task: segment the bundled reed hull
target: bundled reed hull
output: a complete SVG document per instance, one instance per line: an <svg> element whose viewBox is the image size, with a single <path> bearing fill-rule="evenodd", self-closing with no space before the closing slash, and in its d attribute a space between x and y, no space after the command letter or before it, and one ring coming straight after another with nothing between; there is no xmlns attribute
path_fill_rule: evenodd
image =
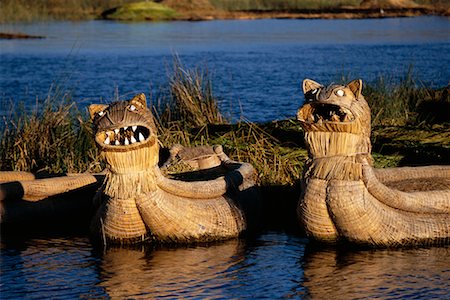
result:
<svg viewBox="0 0 450 300"><path fill-rule="evenodd" d="M80 221L84 221L92 215L93 206L92 200L103 179L103 175L78 175L62 176L50 178L40 178L33 174L24 172L0 172L0 223L6 227L11 228L30 223L41 224L53 222L58 219L58 226L62 226L69 220L80 219Z"/></svg>
<svg viewBox="0 0 450 300"><path fill-rule="evenodd" d="M450 166L436 166L375 170L371 167L370 122L370 109L361 93L362 81L357 79L344 86L336 85L325 87L307 78L303 84L306 102L298 112L298 117L305 132L305 138L309 153L302 182L304 187L297 209L298 216L308 235L315 240L326 242L348 241L357 244L376 246L430 245L450 243ZM423 184L427 182L434 184Z"/></svg>

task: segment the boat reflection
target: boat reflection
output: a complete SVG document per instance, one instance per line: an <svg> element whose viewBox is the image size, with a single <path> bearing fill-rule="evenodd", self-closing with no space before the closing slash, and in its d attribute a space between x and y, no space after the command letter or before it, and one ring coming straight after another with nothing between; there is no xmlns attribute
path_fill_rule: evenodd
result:
<svg viewBox="0 0 450 300"><path fill-rule="evenodd" d="M303 284L312 299L345 299L368 298L407 298L411 297L444 298L448 297L448 292L450 288L450 247L425 248L413 249L385 249L363 250L356 251L352 250L333 249L319 250L307 246L303 263L304 273L304 279Z"/></svg>
<svg viewBox="0 0 450 300"><path fill-rule="evenodd" d="M115 247L107 249L102 258L100 266L100 273L101 283L99 284L111 298L138 298L169 297L173 298L194 297L206 297L216 295L225 295L227 286L236 284L234 274L238 269L237 265L241 262L244 256L241 252L245 251L244 244L241 240L231 240L219 244L200 246L155 249Z"/></svg>

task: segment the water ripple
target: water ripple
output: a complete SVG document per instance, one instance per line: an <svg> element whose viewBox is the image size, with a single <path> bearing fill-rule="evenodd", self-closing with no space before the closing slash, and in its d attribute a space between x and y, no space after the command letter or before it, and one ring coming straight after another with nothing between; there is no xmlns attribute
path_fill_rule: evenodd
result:
<svg viewBox="0 0 450 300"><path fill-rule="evenodd" d="M139 299L160 298L212 299L301 298L323 299L410 298L450 298L450 247L386 250L323 249L308 244L306 239L282 232L267 232L255 238L233 240L215 244L173 248L125 247L113 247L106 249L93 248L87 238L31 239L21 246L1 244L1 275L0 292L3 299L38 299L47 298L62 299L85 298Z"/></svg>

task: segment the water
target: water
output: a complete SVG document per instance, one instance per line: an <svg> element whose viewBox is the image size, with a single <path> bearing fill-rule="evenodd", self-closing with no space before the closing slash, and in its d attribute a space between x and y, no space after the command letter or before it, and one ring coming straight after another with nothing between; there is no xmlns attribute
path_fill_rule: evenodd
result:
<svg viewBox="0 0 450 300"><path fill-rule="evenodd" d="M213 79L214 93L219 97L221 110L236 120L243 116L252 121L268 121L293 117L302 100L301 81L307 77L323 83L340 80L344 75L350 79L361 78L369 83L381 75L386 76L388 81L397 81L405 76L411 66L418 79L433 87L444 87L450 80L450 23L447 17L419 17L414 18L356 20L272 20L151 23L122 23L99 21L73 23L66 22L2 25L1 30L47 36L45 40L1 40L0 88L1 110L8 111L10 102L23 100L30 106L35 105L36 98L43 99L52 90L59 88L73 93L74 98L82 107L95 102L112 100L117 93L122 100L136 93L143 92L154 99L167 83L174 54L178 54L187 67L199 66L208 68Z"/></svg>
<svg viewBox="0 0 450 300"><path fill-rule="evenodd" d="M253 121L266 121L293 117L302 101L300 83L305 76L320 82L338 81L342 76L357 77L370 82L382 74L394 82L402 78L412 64L416 74L425 84L437 87L445 86L450 81L450 23L448 18L437 17L361 20L269 20L155 23L121 23L96 21L75 23L66 22L1 25L1 30L48 36L41 40L0 40L0 113L8 115L9 103L23 100L30 106L57 88L71 92L81 107L117 96L125 99L134 93L143 92L155 98L160 88L167 84L167 76L175 52L188 67L207 66L213 79L215 94L219 96L222 110L237 119L243 115ZM233 240L218 244L173 248L158 248L142 247L102 249L92 245L84 231L74 233L2 236L1 247L0 299L145 298L287 298L340 299L377 298L450 298L450 247L385 250L362 250L316 247L295 230L270 229L253 238Z"/></svg>
<svg viewBox="0 0 450 300"><path fill-rule="evenodd" d="M306 239L290 233L269 231L253 239L239 239L216 244L188 247L148 249L142 247L97 249L84 237L32 239L13 244L3 243L1 251L1 299L41 299L45 298L60 299L89 298L138 299L164 298L225 299L245 299L266 298L270 299L291 298L331 299L406 298L448 299L450 295L450 247L388 250L366 250L322 249L309 244Z"/></svg>

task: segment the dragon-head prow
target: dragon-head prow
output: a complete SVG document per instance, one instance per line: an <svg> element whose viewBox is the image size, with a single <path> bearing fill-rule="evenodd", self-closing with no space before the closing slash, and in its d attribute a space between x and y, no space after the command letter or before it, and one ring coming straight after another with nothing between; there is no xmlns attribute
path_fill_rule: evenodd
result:
<svg viewBox="0 0 450 300"><path fill-rule="evenodd" d="M297 117L305 132L305 140L311 160L315 160L317 176L321 178L335 176L339 172L338 168L332 168L328 166L337 166L344 161L346 165L356 163L362 156L371 162L370 154L371 150L370 136L371 124L370 109L362 94L362 79L354 80L345 85L332 84L326 87L310 79L305 79L302 84L305 97L305 104L298 110ZM353 172L348 168L341 167L349 169L347 173Z"/></svg>
<svg viewBox="0 0 450 300"><path fill-rule="evenodd" d="M95 141L102 154L111 168L121 172L126 170L137 171L144 169L157 164L159 147L157 137L157 133L153 115L147 106L146 98L144 94L138 94L130 100L113 102L109 105L105 104L93 104L89 106L89 111L94 127L94 135Z"/></svg>
<svg viewBox="0 0 450 300"><path fill-rule="evenodd" d="M333 84L326 87L310 79L303 80L303 90L305 98L305 104L298 110L297 117L305 131L317 131L346 132L366 135L370 134L370 109L362 94L362 79L354 80L345 85L341 85Z"/></svg>

